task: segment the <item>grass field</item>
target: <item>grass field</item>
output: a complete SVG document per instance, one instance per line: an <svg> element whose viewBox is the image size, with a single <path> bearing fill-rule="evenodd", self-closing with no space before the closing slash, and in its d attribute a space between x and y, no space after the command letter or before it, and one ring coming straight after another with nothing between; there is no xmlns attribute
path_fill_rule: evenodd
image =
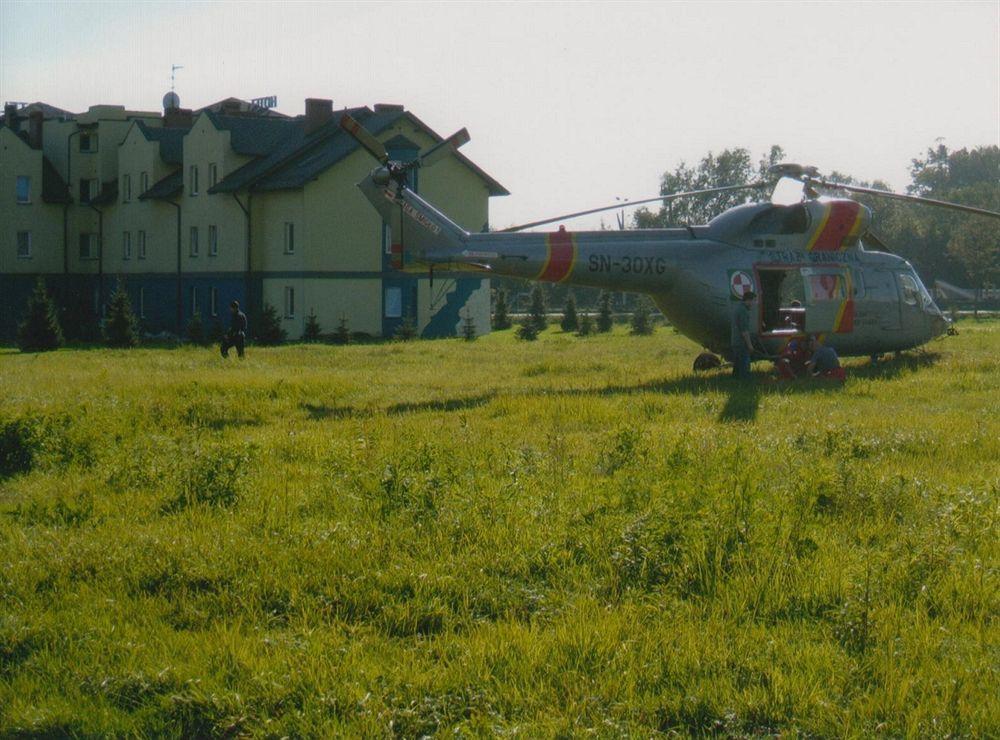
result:
<svg viewBox="0 0 1000 740"><path fill-rule="evenodd" d="M722 373L692 377L693 344L664 328L651 337L605 336L581 339L550 330L536 343L520 343L506 331L469 343L459 340L339 347L302 345L249 350L246 361L222 361L212 349L66 350L36 356L0 351L0 736L113 734L183 736L651 735L656 734L978 737L1000 734L1000 322L966 322L954 336L874 368L852 359L846 386L766 382L742 389Z"/></svg>

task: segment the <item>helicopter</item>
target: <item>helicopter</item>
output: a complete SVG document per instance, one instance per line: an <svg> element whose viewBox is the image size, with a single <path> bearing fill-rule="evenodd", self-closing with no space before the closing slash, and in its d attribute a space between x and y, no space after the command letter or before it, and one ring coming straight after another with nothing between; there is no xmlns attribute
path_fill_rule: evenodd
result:
<svg viewBox="0 0 1000 740"><path fill-rule="evenodd" d="M672 327L710 352L730 360L730 326L734 303L751 291L757 296L751 327L761 351L753 359L773 358L793 338L811 334L843 356L878 356L917 347L948 331L951 323L933 299L910 262L895 254L867 249L866 243L885 248L871 231L872 213L868 207L850 198L822 196L822 192L854 192L958 210L1000 219L1000 213L948 202L828 181L814 167L788 163L771 166L773 180L790 179L802 184L801 202L783 205L768 201L733 206L704 225L665 229L571 232L560 226L556 231L519 233L526 229L621 207L621 203L541 220L494 232L471 234L409 188L412 170L431 165L444 154L470 140L464 128L410 162L391 161L383 144L357 121L345 113L340 126L380 163L358 186L391 230L394 267L406 271L474 271L491 275L648 294ZM775 184L771 181L668 194L629 202L635 205L737 190L763 190ZM695 363L695 368L711 366L704 352Z"/></svg>

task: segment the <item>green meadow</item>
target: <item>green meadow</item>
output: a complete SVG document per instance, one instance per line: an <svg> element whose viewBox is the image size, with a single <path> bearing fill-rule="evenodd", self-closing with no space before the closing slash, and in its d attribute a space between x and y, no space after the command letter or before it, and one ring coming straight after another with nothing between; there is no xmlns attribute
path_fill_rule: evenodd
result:
<svg viewBox="0 0 1000 740"><path fill-rule="evenodd" d="M580 339L551 328L536 342L518 342L509 330L478 339L340 346L250 347L246 361L222 360L214 349L67 350L27 355L0 349L0 736L483 736L804 735L826 737L988 737L1000 728L1000 323L965 321L953 336L875 366L849 359L847 385L772 383L761 364L755 385L742 388L721 371L695 376L689 368L698 348L666 327L645 338L616 333Z"/></svg>

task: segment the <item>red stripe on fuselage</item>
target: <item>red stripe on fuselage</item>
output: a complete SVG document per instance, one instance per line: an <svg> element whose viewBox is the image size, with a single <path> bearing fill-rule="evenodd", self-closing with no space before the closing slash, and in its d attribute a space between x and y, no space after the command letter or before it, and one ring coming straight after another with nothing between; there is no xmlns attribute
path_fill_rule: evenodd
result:
<svg viewBox="0 0 1000 740"><path fill-rule="evenodd" d="M548 260L539 276L539 280L554 282L562 281L569 275L575 261L576 249L572 235L563 229L559 231L547 234L548 252Z"/></svg>
<svg viewBox="0 0 1000 740"><path fill-rule="evenodd" d="M831 211L828 219L821 232L816 239L812 247L812 251L837 251L842 248L843 240L852 230L858 217L861 206L854 202L835 202L830 204Z"/></svg>

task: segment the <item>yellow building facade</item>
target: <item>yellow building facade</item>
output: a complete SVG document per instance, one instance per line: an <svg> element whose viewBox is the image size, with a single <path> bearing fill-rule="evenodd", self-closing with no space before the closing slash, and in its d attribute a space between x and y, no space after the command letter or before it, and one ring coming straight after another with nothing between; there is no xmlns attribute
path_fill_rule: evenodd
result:
<svg viewBox="0 0 1000 740"><path fill-rule="evenodd" d="M230 102L195 113L174 109L161 115L97 105L81 116L51 116L40 123L39 140L31 139L23 112L6 111L0 142L2 182L0 288L6 316L22 310L29 282L39 275L60 288L54 291L66 306L90 302L99 313L118 279L123 281L146 331L183 333L195 313L209 326L228 322L228 303L238 299L253 321L267 303L273 306L290 339L300 338L311 314L327 333L345 323L352 332L389 337L407 320L423 336L455 336L468 316L480 334L489 329L488 287L485 280L444 274L430 280L393 270L389 246L393 238L355 186L375 164L340 128L331 101L309 99L304 116L263 115ZM475 232L486 227L489 198L507 191L457 151L419 174L415 189L443 206L458 223ZM441 137L399 105L349 110L383 141L393 157L409 158L441 141ZM66 197L61 202L18 203L18 189L41 183L43 164ZM32 224L32 256L26 256L22 226ZM15 323L7 318L0 332L9 336Z"/></svg>

